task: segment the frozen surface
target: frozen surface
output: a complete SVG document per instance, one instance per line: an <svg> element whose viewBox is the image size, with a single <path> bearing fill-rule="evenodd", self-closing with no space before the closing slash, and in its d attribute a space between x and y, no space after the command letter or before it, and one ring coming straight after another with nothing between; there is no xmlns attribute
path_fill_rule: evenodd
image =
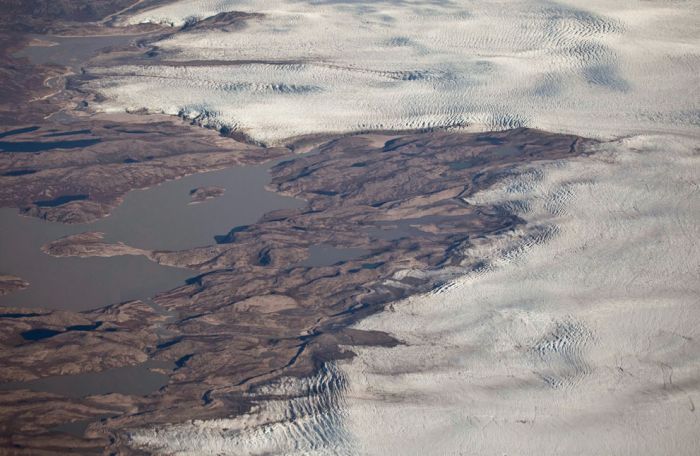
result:
<svg viewBox="0 0 700 456"><path fill-rule="evenodd" d="M539 0L487 1L360 1L224 0L220 1L182 1L125 18L124 22L160 22L177 26L227 11L262 13L241 28L182 31L158 44L162 59L170 64L92 69L100 77L91 84L109 98L98 108L106 110L140 109L197 117L204 123L241 130L260 141L272 143L297 135L376 129L413 129L448 126L493 129L527 126L594 137L617 137L622 134L686 131L700 127L700 104L696 90L700 85L700 3L692 1L549 1Z"/></svg>
<svg viewBox="0 0 700 456"><path fill-rule="evenodd" d="M93 69L93 86L107 97L100 110L145 109L189 116L211 125L233 127L270 144L298 135L373 129L409 129L442 126L483 130L525 126L608 139L593 156L526 168L506 184L475 196L470 202L505 204L528 221L526 229L472 250L489 265L439 290L392 304L392 309L361 322L357 327L389 332L406 343L394 348L352 348L359 355L303 380L285 380L269 387L275 393L294 394L296 399L263 402L247 416L135 430L133 446L164 454L371 454L694 455L700 453L700 332L700 159L698 135L700 124L700 3L689 1L376 1L259 1L183 1L125 18L124 22L160 22L177 26L227 11L263 13L236 30L183 31L160 43L160 65Z"/></svg>
<svg viewBox="0 0 700 456"><path fill-rule="evenodd" d="M605 144L596 156L525 169L506 184L475 196L470 202L506 204L529 221L528 232L506 236L472 252L488 259L486 267L436 291L395 303L390 310L360 322L358 328L388 331L407 344L392 348L353 348L358 357L302 382L291 380L271 386L272 391L299 394L300 399L264 403L252 414L232 420L207 421L136 432L134 444L168 454L199 454L202 448L216 454L436 454L638 455L653 454L696 455L700 447L700 423L696 406L700 401L700 225L696 222L700 213L700 161L695 140L648 135Z"/></svg>
<svg viewBox="0 0 700 456"><path fill-rule="evenodd" d="M697 222L700 211L700 159L697 154L697 142L647 136L605 146L606 151L593 158L531 170L500 189L477 196L476 201L515 202L537 234L514 246L505 239L485 270L467 276L445 289L394 305L394 309L362 323L360 327L389 331L408 343L395 349L361 349L359 357L344 368L349 382L347 425L362 454L439 454L607 454L624 455L659 454L692 455L700 451L700 425L696 405L700 399L700 307L700 229Z"/></svg>

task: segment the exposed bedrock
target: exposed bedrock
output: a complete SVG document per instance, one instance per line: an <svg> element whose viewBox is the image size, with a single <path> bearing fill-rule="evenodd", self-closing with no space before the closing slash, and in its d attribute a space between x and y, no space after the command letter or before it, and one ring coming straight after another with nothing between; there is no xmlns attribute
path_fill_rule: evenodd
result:
<svg viewBox="0 0 700 456"><path fill-rule="evenodd" d="M85 257L94 256L107 257L123 255L141 255L150 256L150 251L136 248L120 243L107 243L102 241L105 234L98 232L86 232L81 234L70 235L59 239L42 246L42 251L55 257L68 257L72 256Z"/></svg>
<svg viewBox="0 0 700 456"><path fill-rule="evenodd" d="M204 201L222 196L225 192L224 188L212 186L208 186L206 187L199 187L191 190L190 193L191 200L190 204L196 204L204 202Z"/></svg>
<svg viewBox="0 0 700 456"><path fill-rule="evenodd" d="M29 284L24 280L18 277L12 275L0 274L0 295L6 294L26 288Z"/></svg>
<svg viewBox="0 0 700 456"><path fill-rule="evenodd" d="M75 141L91 138L96 141L85 148L67 149L60 147L32 153L0 151L0 206L19 207L24 214L66 223L86 223L105 216L122 201L123 196L130 190L149 187L191 174L244 164L254 164L290 153L287 148L272 148L264 149L223 137L217 132L186 125L180 121L158 116L148 116L137 119L125 115L104 120L93 118L89 121L72 120L69 127L57 126L62 129L35 129L3 140L12 144L46 144L46 135L74 131L82 127L89 128L89 132L62 137L62 142Z"/></svg>
<svg viewBox="0 0 700 456"><path fill-rule="evenodd" d="M112 60L148 58L150 41L164 38L178 30L153 24L114 27L114 23L119 15L168 3L168 0L66 1L25 2L13 0L0 0L0 5L4 13L0 19L0 60L4 61L0 75L0 160L0 207L18 207L23 214L64 223L86 223L108 215L128 191L151 186L187 175L247 163L257 163L289 153L286 148L267 148L263 154L260 148L224 137L217 131L198 128L196 121L186 121L168 116L128 114L95 115L91 108L101 97L82 88L83 71L96 59L104 63ZM250 15L225 13L186 27L236 28L241 26ZM29 56L32 49L57 49L46 62L33 61ZM104 42L103 48L91 42Z"/></svg>
<svg viewBox="0 0 700 456"><path fill-rule="evenodd" d="M46 377L60 373L78 373L138 364L150 359L174 363L167 385L153 394L128 398L134 409L113 412L106 421L96 422L104 414L95 406L79 418L93 422L84 434L108 444L108 436L116 437L114 448L122 444L125 430L137 426L223 416L244 412L250 405L249 388L286 376L310 376L322 361L353 356L346 346L398 344L397 340L381 332L350 330L347 325L382 309L388 302L435 287L466 270L481 267L480 258L471 256L469 248L489 243L493 236L526 234L524 223L505 208L469 205L465 200L472 193L496 184L521 164L572 157L583 152L587 141L576 137L521 129L504 132L477 134L439 132L393 136L375 134L344 137L326 143L310 153L282 162L272 168L272 190L307 201L304 208L270 212L253 225L234 228L218 237L217 245L174 252L138 252L124 244L106 244L98 233L85 233L56 241L44 248L51 254L85 256L141 253L162 264L194 268L201 272L182 287L158 295L153 301L166 313L136 301L84 313L45 311L23 315L16 309L4 321L3 357L8 366L5 381ZM33 415L29 412L21 418L13 417L16 438L25 442L29 435L46 436L47 426L32 429ZM47 397L52 407L62 410L83 400ZM64 413L57 421L78 419ZM91 328L87 331L70 330L74 327Z"/></svg>

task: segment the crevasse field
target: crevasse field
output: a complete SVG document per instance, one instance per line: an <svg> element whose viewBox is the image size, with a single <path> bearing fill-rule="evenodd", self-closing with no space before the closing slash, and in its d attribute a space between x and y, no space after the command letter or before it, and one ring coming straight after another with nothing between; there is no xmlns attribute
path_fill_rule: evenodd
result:
<svg viewBox="0 0 700 456"><path fill-rule="evenodd" d="M124 23L157 22L179 25L226 11L263 13L238 30L211 32L186 31L158 44L166 65L95 69L93 86L107 96L101 110L140 109L199 117L205 123L239 129L259 141L275 144L300 135L366 130L448 127L484 130L525 126L604 139L591 156L523 168L505 184L474 196L468 203L505 204L528 222L526 228L470 253L484 258L487 265L436 291L393 304L387 311L358 323L358 328L386 331L406 343L394 348L356 348L357 358L329 365L314 379L280 381L264 390L299 394L298 400L265 402L246 416L134 430L133 446L165 454L572 455L700 455L700 210L700 3L689 1L330 1L260 1L183 1L123 19Z"/></svg>
<svg viewBox="0 0 700 456"><path fill-rule="evenodd" d="M698 100L687 91L700 85L700 4L694 1L621 1L463 0L443 1L391 0L385 1L197 0L178 2L123 19L124 23L159 22L177 26L227 11L263 14L239 29L226 31L186 31L157 43L165 65L111 67L92 71L99 77L93 85L110 99L99 107L104 110L143 109L200 118L204 123L241 130L259 141L272 144L298 135L376 129L394 130L452 126L479 129L499 129L526 126L596 137L613 137L618 134L697 128L700 124Z"/></svg>

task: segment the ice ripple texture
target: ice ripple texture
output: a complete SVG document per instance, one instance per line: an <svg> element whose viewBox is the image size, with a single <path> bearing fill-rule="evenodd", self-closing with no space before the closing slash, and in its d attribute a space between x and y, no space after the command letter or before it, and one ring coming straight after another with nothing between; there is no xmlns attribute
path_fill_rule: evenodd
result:
<svg viewBox="0 0 700 456"><path fill-rule="evenodd" d="M358 323L360 328L387 331L406 343L394 348L359 348L359 357L341 367L347 380L345 429L354 437L358 454L427 454L650 455L657 454L694 455L700 448L700 422L696 408L700 395L700 252L698 216L700 212L700 158L696 140L646 135L601 145L595 156L525 170L507 183L472 197L471 203L505 204L521 200L520 215L529 222L528 232L547 232L547 236L506 236L492 244L487 270L466 275L445 288L395 304L392 312L385 312Z"/></svg>
<svg viewBox="0 0 700 456"><path fill-rule="evenodd" d="M156 22L179 26L231 10L263 14L248 20L246 26L227 30L185 30L157 43L161 57L169 64L94 68L91 86L108 98L97 109L113 111L144 109L189 117L208 125L239 130L264 143L276 143L298 135L365 130L397 130L449 127L488 130L525 126L595 137L614 137L625 134L696 130L700 125L700 105L697 94L700 83L700 3L692 1L653 1L489 0L430 2L408 0L396 1L203 0L178 2L121 19L125 23Z"/></svg>
<svg viewBox="0 0 700 456"><path fill-rule="evenodd" d="M328 364L313 377L304 379L288 378L258 388L251 392L251 397L261 402L248 413L237 417L212 420L199 420L173 425L135 430L131 436L131 444L152 454L203 455L263 455L274 454L297 455L354 455L353 445L343 423L344 414L343 392L346 387L344 374L338 370L334 364ZM269 400L269 396L282 398Z"/></svg>
<svg viewBox="0 0 700 456"><path fill-rule="evenodd" d="M310 380L284 380L269 387L269 393L293 396L293 400L263 402L249 415L231 420L192 423L161 428L135 430L133 444L142 449L170 455L223 454L501 455L505 454L570 455L697 455L700 448L700 422L696 405L700 399L700 224L700 154L695 140L668 136L640 136L598 145L595 156L523 168L503 184L468 198L471 204L492 204L510 208L529 222L521 232L505 234L471 249L471 255L483 259L484 266L434 291L391 304L388 310L357 323L357 329L387 331L405 343L392 348L351 347L357 357L328 367Z"/></svg>

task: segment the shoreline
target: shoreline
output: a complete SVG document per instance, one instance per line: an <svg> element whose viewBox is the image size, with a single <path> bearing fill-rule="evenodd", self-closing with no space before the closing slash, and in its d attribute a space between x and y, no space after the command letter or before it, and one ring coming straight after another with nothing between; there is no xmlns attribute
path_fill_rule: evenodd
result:
<svg viewBox="0 0 700 456"><path fill-rule="evenodd" d="M196 267L200 274L188 284L155 297L154 302L178 316L165 326L171 337L138 350L153 359L183 364L170 373L170 382L165 390L148 398L154 404L177 397L182 406L180 420L205 417L217 409L219 414L244 403L246 389L285 376L307 377L317 371L322 361L352 356L342 345L393 345L398 342L384 333L349 330L351 324L383 309L385 305L422 290L427 291L471 268L469 259L461 266L458 260L460 247L468 238L463 233L491 236L519 227L522 222L491 209L471 207L457 201L484 185L495 185L500 174L520 163L564 158L580 154L569 149L578 139L522 130L487 135L440 132L388 137L387 141L377 141L378 135L346 137L327 143L313 153L279 160L272 167L271 189L306 201L304 209L279 211L263 216L256 224L230 232L215 245L177 252L154 252L150 255L162 265ZM325 243L340 248L365 248L360 257L326 262L321 266L296 266L308 257L309 246ZM77 333L64 333L20 345L25 353L63 345L69 339L78 344ZM253 351L267 354L270 365L247 366L252 341L239 340L242 332L255 339ZM53 314L12 320L39 330ZM108 336L133 352L127 327ZM82 313L92 325L118 305ZM116 432L132 419L128 415L107 420L108 428ZM136 421L167 419L156 406ZM157 316L144 313L138 327L147 330ZM409 238L405 228L393 221L414 218ZM416 270L412 277L396 278L397 272L407 268ZM82 352L65 352L80 366ZM223 387L215 380L223 375L234 385ZM410 169L432 170L430 175L413 175ZM465 187L478 168L482 177ZM103 336L99 328L84 342ZM431 148L415 154L416 143ZM52 369L50 362L43 367L35 364L33 370ZM383 182L382 196L373 182ZM172 420L176 415L173 409L166 415ZM524 149L511 149L509 145L522 145ZM347 195L333 191L338 185ZM473 162L472 156L485 158ZM416 163L407 167L406 159Z"/></svg>

